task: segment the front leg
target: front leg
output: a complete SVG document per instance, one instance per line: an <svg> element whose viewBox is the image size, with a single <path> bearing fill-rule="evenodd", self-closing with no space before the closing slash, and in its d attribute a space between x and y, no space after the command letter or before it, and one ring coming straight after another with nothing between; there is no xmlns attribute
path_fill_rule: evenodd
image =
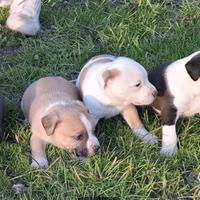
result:
<svg viewBox="0 0 200 200"><path fill-rule="evenodd" d="M33 135L31 137L31 145L32 161L31 166L34 167L47 167L48 165L48 163L45 151L46 147L47 144L37 136Z"/></svg>
<svg viewBox="0 0 200 200"><path fill-rule="evenodd" d="M93 120L95 128L96 126L99 121L99 117L95 115L92 115L91 113Z"/></svg>
<svg viewBox="0 0 200 200"><path fill-rule="evenodd" d="M123 117L130 127L134 132L137 137L143 141L147 142L151 144L155 144L158 143L157 138L156 136L148 132L144 127L139 117L138 112L135 106L133 105L129 105L121 113Z"/></svg>
<svg viewBox="0 0 200 200"><path fill-rule="evenodd" d="M177 112L176 108L172 105L168 106L166 106L162 109L161 113L162 129L162 145L161 154L166 156L170 156L176 153L177 149L177 141L176 126L176 122L178 118Z"/></svg>

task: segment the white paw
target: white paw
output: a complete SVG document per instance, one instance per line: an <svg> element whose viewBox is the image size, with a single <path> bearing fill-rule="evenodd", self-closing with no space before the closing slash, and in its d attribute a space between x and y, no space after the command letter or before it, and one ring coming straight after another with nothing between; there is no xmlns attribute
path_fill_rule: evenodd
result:
<svg viewBox="0 0 200 200"><path fill-rule="evenodd" d="M134 129L134 131L137 137L141 140L150 144L157 144L158 142L157 136L154 135L150 133L144 128L139 128L141 129Z"/></svg>
<svg viewBox="0 0 200 200"><path fill-rule="evenodd" d="M31 165L31 166L35 168L44 167L48 167L48 162L46 158L41 158L39 159L33 159Z"/></svg>
<svg viewBox="0 0 200 200"><path fill-rule="evenodd" d="M162 148L160 152L162 155L166 156L170 156L176 153L177 149L177 140L176 129L175 125L164 125L162 128Z"/></svg>
<svg viewBox="0 0 200 200"><path fill-rule="evenodd" d="M171 156L177 152L177 145L176 144L174 145L166 145L162 147L161 152L160 150L161 155L167 156Z"/></svg>

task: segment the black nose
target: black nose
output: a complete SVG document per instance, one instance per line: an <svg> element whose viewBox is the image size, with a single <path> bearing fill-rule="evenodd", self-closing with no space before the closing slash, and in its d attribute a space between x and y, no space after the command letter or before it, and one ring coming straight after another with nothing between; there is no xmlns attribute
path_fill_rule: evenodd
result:
<svg viewBox="0 0 200 200"><path fill-rule="evenodd" d="M100 147L99 145L95 146L94 147L94 152L97 153L99 151Z"/></svg>
<svg viewBox="0 0 200 200"><path fill-rule="evenodd" d="M156 97L158 93L156 89L152 94L154 98L155 97Z"/></svg>

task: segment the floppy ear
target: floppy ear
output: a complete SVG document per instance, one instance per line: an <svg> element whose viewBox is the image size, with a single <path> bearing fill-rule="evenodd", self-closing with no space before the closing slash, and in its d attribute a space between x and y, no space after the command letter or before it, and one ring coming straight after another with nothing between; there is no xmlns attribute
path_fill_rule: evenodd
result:
<svg viewBox="0 0 200 200"><path fill-rule="evenodd" d="M114 79L115 77L119 75L119 73L120 73L118 69L111 69L109 70L105 70L101 75L99 83L100 83L101 88L105 89L107 86L109 81Z"/></svg>
<svg viewBox="0 0 200 200"><path fill-rule="evenodd" d="M60 121L60 119L57 113L51 113L45 116L41 119L41 122L45 130L47 135L49 136L53 134L56 127Z"/></svg>
<svg viewBox="0 0 200 200"><path fill-rule="evenodd" d="M191 78L195 81L197 81L199 79L200 75L200 54L199 54L195 56L189 61L185 64L186 69Z"/></svg>

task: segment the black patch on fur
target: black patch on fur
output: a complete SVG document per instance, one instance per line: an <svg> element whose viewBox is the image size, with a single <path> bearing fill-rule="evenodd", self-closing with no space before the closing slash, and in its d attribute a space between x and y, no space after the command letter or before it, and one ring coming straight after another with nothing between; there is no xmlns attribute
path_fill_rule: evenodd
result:
<svg viewBox="0 0 200 200"><path fill-rule="evenodd" d="M197 81L200 77L200 54L199 54L195 56L189 61L185 64L186 69L191 78L195 81Z"/></svg>
<svg viewBox="0 0 200 200"><path fill-rule="evenodd" d="M164 63L159 65L159 66L152 70L148 73L148 78L151 83L155 86L158 92L158 95L156 96L163 96L167 88L165 78L165 72L167 67L170 63L169 61L168 63Z"/></svg>
<svg viewBox="0 0 200 200"><path fill-rule="evenodd" d="M171 95L169 90L168 90L166 81L165 74L167 68L171 62L167 62L169 63L165 63L161 64L157 67L151 71L149 72L148 76L149 80L156 88L158 92L158 96L154 102L152 106L161 111L161 121L162 125L173 125L176 123L177 111L177 110L173 103L174 97Z"/></svg>
<svg viewBox="0 0 200 200"><path fill-rule="evenodd" d="M161 112L161 121L162 125L174 125L176 123L177 111L176 107L169 101L166 101L163 106Z"/></svg>

